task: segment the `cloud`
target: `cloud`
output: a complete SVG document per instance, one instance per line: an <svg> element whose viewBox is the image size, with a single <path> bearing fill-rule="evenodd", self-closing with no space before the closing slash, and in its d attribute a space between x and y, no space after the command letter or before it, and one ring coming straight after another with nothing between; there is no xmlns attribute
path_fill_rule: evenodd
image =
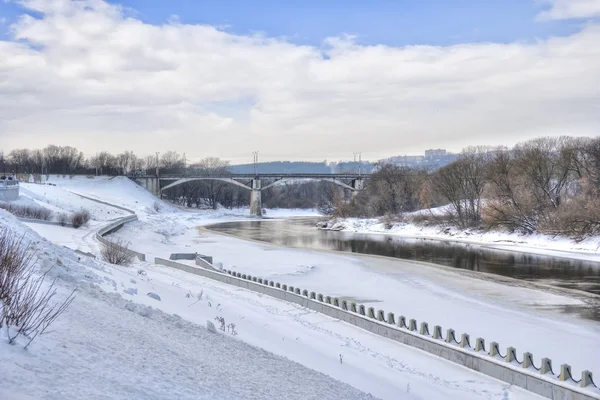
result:
<svg viewBox="0 0 600 400"><path fill-rule="evenodd" d="M591 24L572 36L530 43L484 43L449 46L362 46L351 35L327 39L319 46L303 46L263 35L240 36L205 25L185 25L174 20L162 25L149 25L124 12L122 8L99 0L66 1L25 0L21 3L37 16L24 15L11 26L12 41L0 41L0 147L6 150L19 147L40 147L50 143L76 146L89 155L103 149L115 152L132 149L140 155L169 150L186 152L189 159L213 155L239 162L248 161L252 150L260 150L262 159L349 159L354 151L362 151L364 158L375 159L398 154L421 153L423 149L443 147L457 151L468 144L511 144L530 137L545 135L598 135L600 124L600 24Z"/></svg>
<svg viewBox="0 0 600 400"><path fill-rule="evenodd" d="M600 17L600 0L538 0L538 2L548 5L550 8L542 12L538 16L538 20L554 20L577 19L586 19L596 17Z"/></svg>

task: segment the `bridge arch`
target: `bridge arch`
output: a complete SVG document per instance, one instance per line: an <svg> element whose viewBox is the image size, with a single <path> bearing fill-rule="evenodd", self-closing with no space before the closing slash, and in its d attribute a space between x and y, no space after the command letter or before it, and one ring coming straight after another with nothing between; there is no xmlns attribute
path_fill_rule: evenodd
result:
<svg viewBox="0 0 600 400"><path fill-rule="evenodd" d="M209 180L215 181L215 180L233 184L243 188L250 191L253 190L252 188L231 178L219 177L198 177L194 178L184 178L174 181L176 182L171 183L163 188L160 189L161 192L188 182L200 181Z"/></svg>
<svg viewBox="0 0 600 400"><path fill-rule="evenodd" d="M304 178L307 179L315 180L319 181L330 182L342 187L351 191L357 191L358 189L341 181L333 178L318 177L314 178L310 178ZM261 190L265 190L278 184L279 183L292 180L303 179L303 178L284 177L269 184L262 187Z"/></svg>

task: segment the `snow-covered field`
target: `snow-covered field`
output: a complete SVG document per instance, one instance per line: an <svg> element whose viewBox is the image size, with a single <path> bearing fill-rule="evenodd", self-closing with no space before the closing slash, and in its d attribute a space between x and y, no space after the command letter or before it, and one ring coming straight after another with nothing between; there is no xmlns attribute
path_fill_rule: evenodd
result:
<svg viewBox="0 0 600 400"><path fill-rule="evenodd" d="M376 258L303 251L250 242L194 229L198 226L220 221L247 219L246 211L188 212L160 202L160 211L154 211L155 197L124 178L75 179L51 179L57 186L52 206L68 208L68 190L133 209L141 219L116 233L130 240L136 250L148 253L148 262L138 262L132 267L117 267L75 254L40 238L30 230L48 264L60 257L62 266L55 266L63 292L74 286L81 287L75 302L57 322L53 333L38 338L27 352L0 341L0 398L304 398L345 399L365 397L359 391L381 398L434 399L526 399L538 397L485 376L300 307L245 290L152 264L153 256L166 257L177 250L211 255L223 266L332 295L356 299L363 303L472 335L533 352L537 365L542 356L552 357L555 366L569 361L576 377L582 368L600 373L600 325L556 312L555 307L580 304L581 300L459 276L449 271L422 264ZM98 253L91 228L78 230L32 224L28 227L54 242L73 248ZM236 325L237 336L225 331L210 335L203 326L217 317ZM26 227L3 212L1 222L22 230ZM279 216L290 216L290 211L281 211ZM155 292L160 300L147 295Z"/></svg>
<svg viewBox="0 0 600 400"><path fill-rule="evenodd" d="M490 248L531 253L542 254L600 262L600 237L594 237L578 243L566 237L556 237L540 234L524 235L499 231L489 232L483 232L475 230L462 230L446 227L428 227L416 225L412 223L398 222L388 227L379 219L346 218L332 220L327 225L327 229L361 233L396 235L408 238L422 238L461 242L485 246Z"/></svg>

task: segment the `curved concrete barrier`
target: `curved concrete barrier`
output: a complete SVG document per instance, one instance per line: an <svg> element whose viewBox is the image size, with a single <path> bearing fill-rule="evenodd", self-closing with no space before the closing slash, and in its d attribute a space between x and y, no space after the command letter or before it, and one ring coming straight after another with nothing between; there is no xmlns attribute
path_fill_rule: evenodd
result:
<svg viewBox="0 0 600 400"><path fill-rule="evenodd" d="M138 219L136 215L133 215L121 218L103 227L98 230L95 236L96 240L105 245L110 245L114 243L103 236L105 236L115 232L122 228L124 225L126 223L134 221ZM141 261L145 261L146 259L145 254L129 249L126 250L136 257Z"/></svg>

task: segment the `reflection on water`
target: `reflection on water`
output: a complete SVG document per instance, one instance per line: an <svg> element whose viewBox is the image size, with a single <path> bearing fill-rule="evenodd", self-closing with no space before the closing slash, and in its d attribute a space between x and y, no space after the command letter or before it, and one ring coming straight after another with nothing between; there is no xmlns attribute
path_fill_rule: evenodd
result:
<svg viewBox="0 0 600 400"><path fill-rule="evenodd" d="M312 218L281 221L250 221L222 223L210 226L209 229L245 238L292 247L326 250L332 250L384 256L410 260L424 261L451 267L483 272L514 278L541 282L561 287L573 288L593 293L600 294L600 263L549 256L544 256L504 250L496 250L474 245L423 239L407 239L389 235L370 235L319 230L315 228L316 220Z"/></svg>

